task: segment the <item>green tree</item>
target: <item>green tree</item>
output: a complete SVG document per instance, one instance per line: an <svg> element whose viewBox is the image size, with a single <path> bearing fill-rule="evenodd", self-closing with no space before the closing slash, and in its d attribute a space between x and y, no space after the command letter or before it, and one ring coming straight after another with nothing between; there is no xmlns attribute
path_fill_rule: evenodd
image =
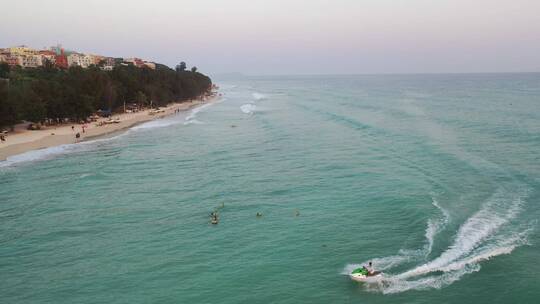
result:
<svg viewBox="0 0 540 304"><path fill-rule="evenodd" d="M197 72L197 68L198 67L194 66L191 68L191 72L196 73Z"/></svg>
<svg viewBox="0 0 540 304"><path fill-rule="evenodd" d="M185 71L187 67L186 68L186 63L182 61L181 63L180 61L180 64L176 66L176 70L177 72L181 72Z"/></svg>
<svg viewBox="0 0 540 304"><path fill-rule="evenodd" d="M147 97L143 92L139 91L138 91L136 95L136 102L140 105L146 105L147 101Z"/></svg>
<svg viewBox="0 0 540 304"><path fill-rule="evenodd" d="M1 63L0 64L0 78L7 78L9 77L10 67L7 63L3 62Z"/></svg>
<svg viewBox="0 0 540 304"><path fill-rule="evenodd" d="M43 67L32 69L24 69L0 64L0 72L5 79L0 79L0 126L7 126L12 125L21 120L26 120L38 122L48 119L58 122L62 122L66 119L77 121L87 118L94 111L100 109L110 109L114 111L122 108L124 102L136 102L142 105L147 105L150 99L155 104L161 106L173 101L182 101L197 97L209 90L211 86L210 78L200 73L187 71L179 65L177 71L161 64L156 64L156 70L131 66L118 65L111 71L102 71L97 66L84 69L80 67L72 67L66 70L57 68L47 62Z"/></svg>

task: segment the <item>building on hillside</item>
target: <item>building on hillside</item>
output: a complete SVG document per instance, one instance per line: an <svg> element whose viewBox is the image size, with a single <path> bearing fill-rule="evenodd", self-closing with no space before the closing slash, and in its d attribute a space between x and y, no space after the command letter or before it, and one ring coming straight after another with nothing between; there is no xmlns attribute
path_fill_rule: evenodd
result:
<svg viewBox="0 0 540 304"><path fill-rule="evenodd" d="M77 53L73 53L67 56L68 67L69 66L79 66L83 68L87 68L92 65L94 64L94 59L92 55L88 55Z"/></svg>
<svg viewBox="0 0 540 304"><path fill-rule="evenodd" d="M92 56L93 62L92 64L97 66L98 64L99 66L100 62L106 58L105 56L97 55L89 55Z"/></svg>
<svg viewBox="0 0 540 304"><path fill-rule="evenodd" d="M79 54L69 54L71 55L67 55L67 62L69 67L76 66L80 66L80 58Z"/></svg>
<svg viewBox="0 0 540 304"><path fill-rule="evenodd" d="M155 63L151 62L149 62L145 61L144 63L144 67L145 66L153 70L157 69L156 68L156 67Z"/></svg>
<svg viewBox="0 0 540 304"><path fill-rule="evenodd" d="M47 61L51 62L52 64L56 64L56 53L52 51L48 50L40 50L38 54L42 56L42 64L44 64L46 60Z"/></svg>
<svg viewBox="0 0 540 304"><path fill-rule="evenodd" d="M116 59L112 57L105 57L104 62L105 60L105 65L114 66L116 65Z"/></svg>
<svg viewBox="0 0 540 304"><path fill-rule="evenodd" d="M138 58L124 58L123 62L124 61L126 63L131 64L139 68L144 66L144 61L142 59Z"/></svg>
<svg viewBox="0 0 540 304"><path fill-rule="evenodd" d="M91 65L95 65L95 56L93 55L86 54L82 56L81 63L83 68L87 68L91 66Z"/></svg>
<svg viewBox="0 0 540 304"><path fill-rule="evenodd" d="M40 55L24 55L20 56L21 58L21 66L24 68L36 68L40 66L42 66L42 56Z"/></svg>
<svg viewBox="0 0 540 304"><path fill-rule="evenodd" d="M107 71L111 71L113 70L115 65L116 65L115 58L109 57L103 57L103 59L99 61L98 67L99 66L101 70Z"/></svg>
<svg viewBox="0 0 540 304"><path fill-rule="evenodd" d="M102 65L104 66L100 66L100 69L104 71L112 71L114 68L114 66L108 65Z"/></svg>
<svg viewBox="0 0 540 304"><path fill-rule="evenodd" d="M21 46L17 46L8 48L9 53L12 55L22 56L23 55L37 55L38 53L38 51L30 48L28 46L22 45Z"/></svg>
<svg viewBox="0 0 540 304"><path fill-rule="evenodd" d="M64 52L62 48L59 55L58 53L55 57L55 63L58 68L66 69L69 67L66 55L65 56Z"/></svg>
<svg viewBox="0 0 540 304"><path fill-rule="evenodd" d="M22 60L21 56L4 55L5 61L9 65L13 67L14 66L22 66Z"/></svg>

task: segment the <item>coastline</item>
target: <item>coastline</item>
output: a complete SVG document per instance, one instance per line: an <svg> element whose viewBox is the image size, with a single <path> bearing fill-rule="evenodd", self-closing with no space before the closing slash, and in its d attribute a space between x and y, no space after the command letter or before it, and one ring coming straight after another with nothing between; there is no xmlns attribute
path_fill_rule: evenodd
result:
<svg viewBox="0 0 540 304"><path fill-rule="evenodd" d="M211 96L209 97L203 97L190 101L179 103L171 103L165 107L162 107L163 112L150 115L150 109L148 109L134 113L125 113L113 115L111 117L120 121L118 123L102 124L109 118L101 118L94 122L88 123L84 133L83 133L81 124L73 124L75 130L72 130L72 124L67 124L56 126L51 126L38 130L30 130L20 129L8 135L5 142L0 143L0 161L5 161L9 157L31 151L54 147L66 144L71 144L83 142L126 130L139 124L153 120L160 119L173 114L177 111L183 112L204 104L214 101L216 97ZM80 134L80 139L75 137L76 132Z"/></svg>

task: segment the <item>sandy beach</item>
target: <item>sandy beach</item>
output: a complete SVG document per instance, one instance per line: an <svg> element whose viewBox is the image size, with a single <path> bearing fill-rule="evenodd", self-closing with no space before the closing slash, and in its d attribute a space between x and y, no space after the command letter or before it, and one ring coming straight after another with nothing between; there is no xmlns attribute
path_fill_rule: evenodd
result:
<svg viewBox="0 0 540 304"><path fill-rule="evenodd" d="M40 130L27 130L22 126L18 126L14 132L10 132L6 137L6 141L0 142L0 161L4 160L11 156L23 153L28 151L41 149L66 144L76 143L123 130L140 123L164 117L173 114L177 111L186 111L196 106L212 101L211 97L178 103L172 103L165 107L160 108L160 112L151 115L150 109L132 113L113 114L110 118L100 118L96 122L86 123L84 133L81 124L68 124L44 127ZM76 138L76 133L80 133L80 138ZM116 123L110 123L111 119L117 121Z"/></svg>

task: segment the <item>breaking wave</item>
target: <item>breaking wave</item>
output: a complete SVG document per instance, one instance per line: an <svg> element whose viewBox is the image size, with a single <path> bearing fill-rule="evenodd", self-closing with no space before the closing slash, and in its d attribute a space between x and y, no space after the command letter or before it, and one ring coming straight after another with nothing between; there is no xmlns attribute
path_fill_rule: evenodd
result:
<svg viewBox="0 0 540 304"><path fill-rule="evenodd" d="M137 125L122 133L115 136L101 138L70 144L66 144L42 149L34 150L11 156L5 160L0 162L0 168L7 167L23 163L50 159L56 156L69 153L81 151L98 143L100 143L115 140L128 134L133 131L157 128L169 126L183 122L174 116L169 116L162 119L153 120ZM203 124L203 122L195 119L198 113L219 101L216 102L208 103L192 109L189 115L185 119L184 124ZM224 101L226 99L221 99L220 101Z"/></svg>
<svg viewBox="0 0 540 304"><path fill-rule="evenodd" d="M147 129L160 128L169 126L174 125L179 123L179 121L174 119L170 117L154 120L152 120L139 125L137 125L131 128L131 130L137 131L138 130L143 130Z"/></svg>
<svg viewBox="0 0 540 304"><path fill-rule="evenodd" d="M218 103L222 102L226 100L225 98L221 98L217 100L216 101L204 104L191 110L190 114L186 117L184 121L184 125L197 124L204 124L204 122L196 119L197 115L202 111L208 108L217 103Z"/></svg>
<svg viewBox="0 0 540 304"><path fill-rule="evenodd" d="M254 93L252 93L253 99L256 101L264 100L267 99L266 95L256 92Z"/></svg>
<svg viewBox="0 0 540 304"><path fill-rule="evenodd" d="M84 151L88 149L92 149L97 144L110 141L115 140L127 134L127 132L114 136L101 138L90 140L82 141L78 143L67 144L34 150L29 151L19 154L7 157L5 161L0 161L0 168L8 167L25 163L46 160L51 159L57 156L65 154Z"/></svg>
<svg viewBox="0 0 540 304"><path fill-rule="evenodd" d="M76 144L68 144L47 148L25 152L20 154L8 157L5 161L0 161L0 168L4 167L8 167L14 165L22 163L35 161L47 159L59 155L71 152L76 149Z"/></svg>
<svg viewBox="0 0 540 304"><path fill-rule="evenodd" d="M241 106L240 107L241 111L246 114L253 114L256 108L256 106L252 104L245 104Z"/></svg>

